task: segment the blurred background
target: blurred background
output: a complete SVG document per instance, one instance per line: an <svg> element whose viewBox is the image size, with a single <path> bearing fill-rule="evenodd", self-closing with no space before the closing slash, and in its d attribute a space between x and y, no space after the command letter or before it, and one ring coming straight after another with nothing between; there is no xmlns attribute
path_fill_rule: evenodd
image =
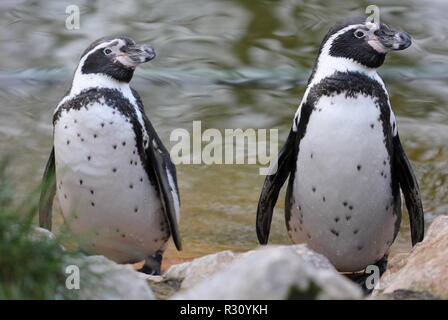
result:
<svg viewBox="0 0 448 320"><path fill-rule="evenodd" d="M13 155L9 171L16 187L15 199L22 199L39 184L52 144L52 115L54 108L67 89L81 53L95 39L108 35L123 35L154 46L158 58L137 70L132 83L142 97L147 114L167 147L171 146L169 135L174 128L192 129L192 120L202 120L202 128L278 128L281 146L287 135L323 37L335 22L346 17L364 15L365 7L373 3L380 7L381 21L410 33L414 41L410 49L389 55L379 72L384 77L398 121L401 139L420 182L427 224L439 215L448 213L448 56L448 26L446 17L448 2L443 0L413 1L363 1L316 1L282 0L274 1L232 0L96 1L17 1L1 0L0 5L1 39L0 62L0 156ZM178 165L178 171L182 206L181 229L185 249L178 254L171 245L165 258L169 264L225 249L243 251L256 246L255 217L258 198L264 178L258 175L258 165ZM271 243L289 243L283 218L284 190L277 205L270 239ZM409 224L405 213L401 232L392 249L392 255L410 248ZM80 30L68 30L65 26L67 5L77 5L80 10ZM61 221L56 212L56 225Z"/></svg>

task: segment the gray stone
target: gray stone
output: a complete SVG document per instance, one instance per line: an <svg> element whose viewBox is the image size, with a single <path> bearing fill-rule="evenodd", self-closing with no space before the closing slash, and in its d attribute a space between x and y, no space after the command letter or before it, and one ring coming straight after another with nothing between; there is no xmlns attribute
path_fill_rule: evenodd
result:
<svg viewBox="0 0 448 320"><path fill-rule="evenodd" d="M94 300L98 299L109 300L121 299L136 300L153 300L155 297L151 289L146 281L145 275L136 271L129 265L120 265L110 260L103 256L83 256L75 258L67 258L65 263L66 267L72 265L77 266L80 271L80 290L73 289L74 293L78 299L87 300ZM62 290L69 290L65 288Z"/></svg>
<svg viewBox="0 0 448 320"><path fill-rule="evenodd" d="M204 256L189 262L173 265L164 273L164 279L173 279L182 280L181 288L192 288L194 285L216 273L223 270L238 257L238 254L231 251L223 251L217 253Z"/></svg>
<svg viewBox="0 0 448 320"><path fill-rule="evenodd" d="M54 234L48 230L40 227L34 226L33 227L29 235L31 240L33 241L50 240L54 240L55 238Z"/></svg>
<svg viewBox="0 0 448 320"><path fill-rule="evenodd" d="M391 293L378 295L374 297L369 297L369 300L438 300L438 298L434 296L427 292L422 292L406 290L397 290Z"/></svg>
<svg viewBox="0 0 448 320"><path fill-rule="evenodd" d="M373 297L378 296L390 295L399 290L427 293L429 295L444 299L448 299L448 216L439 216L431 224L423 241L412 248L410 252L397 255L389 261L388 269L381 278L372 294Z"/></svg>
<svg viewBox="0 0 448 320"><path fill-rule="evenodd" d="M133 300L137 299L152 300L156 298L154 294L146 281L147 275L141 273L134 270L131 265L122 265L114 262L103 256L91 256L66 254L64 258L63 266L65 274L65 283L59 287L55 295L55 299L61 299L68 296L66 291L69 290L70 296L76 299L88 300L97 299L109 300L120 299L126 299ZM31 240L38 241L55 239L54 233L39 227L34 227L30 235ZM78 267L79 273L79 289L75 288L67 289L67 282L69 286L76 284L72 277L74 274L74 270L66 267ZM63 254L63 247L60 254Z"/></svg>
<svg viewBox="0 0 448 320"><path fill-rule="evenodd" d="M237 254L235 258L230 253L225 254L231 262L212 275L208 279L204 279L189 289L183 289L172 297L172 299L286 299L362 299L362 294L359 287L338 273L326 258L310 250L304 245L293 245L291 246L267 246L241 254ZM214 260L209 256L204 258Z"/></svg>

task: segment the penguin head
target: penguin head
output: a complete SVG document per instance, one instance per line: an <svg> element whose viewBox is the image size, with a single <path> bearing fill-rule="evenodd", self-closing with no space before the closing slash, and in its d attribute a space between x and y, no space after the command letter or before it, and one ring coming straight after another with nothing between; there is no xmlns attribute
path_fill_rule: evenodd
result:
<svg viewBox="0 0 448 320"><path fill-rule="evenodd" d="M411 44L411 37L404 31L390 29L385 23L376 23L363 17L354 17L338 23L332 27L325 37L321 46L320 55L327 55L337 58L345 58L351 60L368 68L378 68L383 64L386 54L391 51L402 50L408 48Z"/></svg>
<svg viewBox="0 0 448 320"><path fill-rule="evenodd" d="M79 63L77 71L84 75L91 74L96 74L108 76L121 82L129 82L132 78L135 68L142 63L147 62L155 58L155 51L151 46L143 44L136 44L133 39L125 37L105 37L94 41L84 52Z"/></svg>

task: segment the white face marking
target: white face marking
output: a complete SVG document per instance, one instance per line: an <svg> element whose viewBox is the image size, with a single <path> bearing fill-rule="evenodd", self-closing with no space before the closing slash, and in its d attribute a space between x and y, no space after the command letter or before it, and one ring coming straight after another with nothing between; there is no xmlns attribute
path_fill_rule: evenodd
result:
<svg viewBox="0 0 448 320"><path fill-rule="evenodd" d="M336 38L350 30L354 30L364 26L361 24L359 25L351 25L344 28L339 31L331 36L324 45L318 59L317 63L317 67L312 83L313 84L320 82L324 78L336 72L340 72L355 71L362 72L370 75L375 72L375 69L369 68L364 66L357 62L352 59L340 57L334 57L330 55L330 51L332 44Z"/></svg>
<svg viewBox="0 0 448 320"><path fill-rule="evenodd" d="M108 47L117 41L117 45L121 46L125 44L123 40L119 39L115 39L107 42L101 43L95 47L83 56L79 62L72 81L72 86L70 91L68 95L63 98L59 103L55 111L56 112L61 105L83 91L89 88L105 88L118 89L128 96L130 92L129 84L120 82L104 74L82 74L82 67L90 54L94 52L99 49ZM116 50L113 46L110 50Z"/></svg>
<svg viewBox="0 0 448 320"><path fill-rule="evenodd" d="M127 55L123 54L119 54L116 58L117 61L124 65L128 67L135 68L139 65L140 65L140 63L132 61Z"/></svg>
<svg viewBox="0 0 448 320"><path fill-rule="evenodd" d="M368 40L368 44L376 51L380 53L384 53L384 54L389 52L391 50L383 46L379 40L375 38L375 39Z"/></svg>
<svg viewBox="0 0 448 320"><path fill-rule="evenodd" d="M113 43L108 46L103 50L110 50L110 53L106 53L106 51L103 52L107 55L115 56L114 57L113 61L114 63L118 62L125 66L135 69L140 63L137 63L131 60L125 53L120 50L122 47L126 45L126 44L123 40L119 39L118 39L116 43L112 42Z"/></svg>

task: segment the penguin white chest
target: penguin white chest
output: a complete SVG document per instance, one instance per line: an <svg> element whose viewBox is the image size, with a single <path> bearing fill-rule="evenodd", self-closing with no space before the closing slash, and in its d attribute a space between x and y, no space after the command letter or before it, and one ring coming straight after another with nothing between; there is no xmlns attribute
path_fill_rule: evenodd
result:
<svg viewBox="0 0 448 320"><path fill-rule="evenodd" d="M120 112L99 102L94 102L85 107L63 111L55 125L54 139L56 170L57 194L65 220L74 234L79 236L79 241L83 249L91 253L102 254L119 262L135 262L143 259L164 247L169 236L169 232L162 210L160 199L142 164L137 146L137 140L132 121Z"/></svg>
<svg viewBox="0 0 448 320"><path fill-rule="evenodd" d="M385 255L393 241L396 219L391 182L391 161L386 147L380 110L371 97L360 95L352 98L342 95L322 96L317 102L307 124L305 134L300 142L291 203L291 216L287 222L290 236L294 242L307 242L311 248L327 256L339 271L356 271L376 262Z"/></svg>

